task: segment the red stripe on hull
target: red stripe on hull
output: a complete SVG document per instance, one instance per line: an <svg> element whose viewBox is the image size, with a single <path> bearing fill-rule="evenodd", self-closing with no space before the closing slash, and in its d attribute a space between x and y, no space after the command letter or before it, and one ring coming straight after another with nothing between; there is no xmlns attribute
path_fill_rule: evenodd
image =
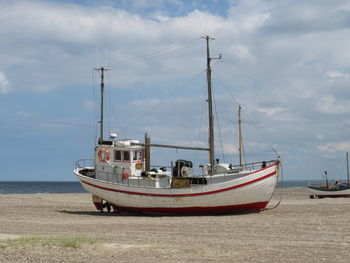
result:
<svg viewBox="0 0 350 263"><path fill-rule="evenodd" d="M276 174L276 171L273 172L264 176L248 182L230 187L213 191L206 192L202 193L182 194L159 194L149 193L135 192L116 189L99 186L89 182L82 180L81 181L81 182L94 187L105 190L109 191L138 195L150 196L167 197L176 197L195 196L202 195L213 194L238 188L257 182L263 180L272 176Z"/></svg>
<svg viewBox="0 0 350 263"><path fill-rule="evenodd" d="M221 206L211 207L180 207L172 208L168 207L164 208L160 207L128 207L114 206L120 211L136 212L140 213L149 214L157 214L180 215L192 215L215 214L235 213L242 212L258 212L265 208L268 202L258 202L256 203L245 204L239 205Z"/></svg>

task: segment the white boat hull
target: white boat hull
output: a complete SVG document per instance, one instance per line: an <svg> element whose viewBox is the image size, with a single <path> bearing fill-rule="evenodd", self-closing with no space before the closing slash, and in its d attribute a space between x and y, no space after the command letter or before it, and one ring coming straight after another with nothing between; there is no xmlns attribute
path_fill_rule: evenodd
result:
<svg viewBox="0 0 350 263"><path fill-rule="evenodd" d="M322 189L322 187L315 187L309 186L310 198L315 198L334 197L350 197L350 189L349 187L339 188L326 188Z"/></svg>
<svg viewBox="0 0 350 263"><path fill-rule="evenodd" d="M75 169L75 174L78 178L86 190L94 195L99 197L113 205L114 209L146 213L171 214L199 214L222 213L229 213L241 211L259 211L265 208L272 196L278 179L278 162L267 167L253 172L242 177L233 179L225 182L182 188L167 188L145 187L130 186L123 184L113 183L95 179L81 174L79 169Z"/></svg>

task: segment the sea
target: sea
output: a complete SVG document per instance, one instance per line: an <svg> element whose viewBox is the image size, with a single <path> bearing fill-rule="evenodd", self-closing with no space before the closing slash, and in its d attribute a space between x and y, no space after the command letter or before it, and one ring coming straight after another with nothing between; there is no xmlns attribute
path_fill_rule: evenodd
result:
<svg viewBox="0 0 350 263"><path fill-rule="evenodd" d="M80 182L43 182L34 181L29 182L15 181L0 181L0 194L28 194L51 193L86 193L85 189L81 186ZM310 184L324 184L324 181L316 180L287 180L283 181L279 181L277 187L281 188L301 188L306 187Z"/></svg>
<svg viewBox="0 0 350 263"><path fill-rule="evenodd" d="M0 181L0 194L27 194L50 193L86 193L85 189L82 186L80 182L58 182L32 181L28 182L22 181Z"/></svg>

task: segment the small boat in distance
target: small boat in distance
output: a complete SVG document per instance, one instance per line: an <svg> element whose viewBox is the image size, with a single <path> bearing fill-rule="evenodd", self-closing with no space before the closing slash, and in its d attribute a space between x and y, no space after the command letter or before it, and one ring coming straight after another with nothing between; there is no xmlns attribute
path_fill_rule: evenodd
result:
<svg viewBox="0 0 350 263"><path fill-rule="evenodd" d="M143 143L137 140L125 139L116 140L116 134L111 134L109 140L103 139L103 105L104 73L107 69L103 67L97 69L101 75L100 137L95 148L94 159L90 160L84 159L77 161L74 172L84 188L92 194L93 203L100 212L105 208L109 211L113 208L114 212L125 211L152 214L169 214L173 215L200 214L213 214L230 213L246 211L251 212L258 212L264 209L271 199L278 180L280 164L279 156L276 160L244 163L240 159L240 165L221 163L215 159L214 142L214 123L213 104L211 84L211 60L220 58L211 58L209 52L209 41L213 39L205 35L207 59L208 119L209 126L208 139L208 147L204 148L187 146L152 144L147 134ZM209 163L199 165L202 171L201 175L193 175L193 161L181 160L171 161L169 166L163 166L151 165L150 147L158 147L189 150L205 151L209 153ZM242 150L242 141L240 141L240 150Z"/></svg>
<svg viewBox="0 0 350 263"><path fill-rule="evenodd" d="M330 198L341 197L350 197L350 186L349 169L348 152L346 153L347 171L347 182L343 182L338 180L335 181L334 184L330 185L327 176L327 171L323 172L325 173L325 185L311 185L311 184L308 186L310 194L311 199L317 198L332 197Z"/></svg>

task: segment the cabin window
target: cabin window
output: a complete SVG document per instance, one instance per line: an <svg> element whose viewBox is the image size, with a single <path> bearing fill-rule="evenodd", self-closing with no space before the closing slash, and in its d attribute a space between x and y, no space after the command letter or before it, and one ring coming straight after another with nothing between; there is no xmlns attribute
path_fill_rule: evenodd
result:
<svg viewBox="0 0 350 263"><path fill-rule="evenodd" d="M143 151L139 151L138 154L139 152L138 160L141 161L143 160Z"/></svg>
<svg viewBox="0 0 350 263"><path fill-rule="evenodd" d="M116 150L115 153L115 161L121 161L121 151L120 150Z"/></svg>
<svg viewBox="0 0 350 263"><path fill-rule="evenodd" d="M123 161L130 161L130 152L128 151L124 151L123 154Z"/></svg>
<svg viewBox="0 0 350 263"><path fill-rule="evenodd" d="M137 157L138 153L137 151L133 151L133 161L137 161L138 159L138 155Z"/></svg>

